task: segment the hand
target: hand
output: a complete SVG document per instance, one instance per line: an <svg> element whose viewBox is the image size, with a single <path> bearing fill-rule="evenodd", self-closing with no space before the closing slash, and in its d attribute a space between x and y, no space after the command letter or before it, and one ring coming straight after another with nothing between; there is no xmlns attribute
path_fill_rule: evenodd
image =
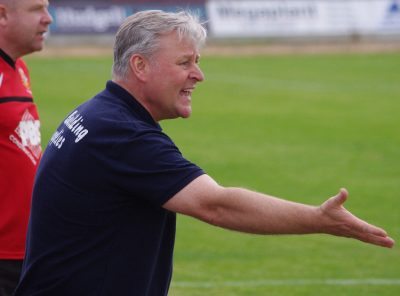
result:
<svg viewBox="0 0 400 296"><path fill-rule="evenodd" d="M323 228L323 232L334 235L347 237L357 239L364 242L384 247L391 248L394 246L395 241L387 235L386 231L378 227L372 225L358 218L345 209L343 206L348 197L348 193L346 189L342 188L337 195L332 197L326 201L319 207L322 214Z"/></svg>

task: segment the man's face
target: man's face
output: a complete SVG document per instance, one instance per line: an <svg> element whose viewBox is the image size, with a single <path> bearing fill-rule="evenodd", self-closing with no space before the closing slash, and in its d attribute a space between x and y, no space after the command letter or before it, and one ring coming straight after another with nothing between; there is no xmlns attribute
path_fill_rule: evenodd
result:
<svg viewBox="0 0 400 296"><path fill-rule="evenodd" d="M179 117L186 118L190 116L192 111L191 106L192 93L195 89L196 83L204 80L204 76L198 65L200 56L198 50L192 41L187 39L179 40L175 33L171 33L162 37L160 41L160 48L151 58L149 64L148 82L146 85L146 94L147 106L156 121Z"/></svg>
<svg viewBox="0 0 400 296"><path fill-rule="evenodd" d="M17 0L9 7L7 15L7 40L12 48L10 54L18 57L32 52L41 50L43 48L44 38L44 33L47 32L49 24L53 21L48 11L48 6L49 4L48 0Z"/></svg>

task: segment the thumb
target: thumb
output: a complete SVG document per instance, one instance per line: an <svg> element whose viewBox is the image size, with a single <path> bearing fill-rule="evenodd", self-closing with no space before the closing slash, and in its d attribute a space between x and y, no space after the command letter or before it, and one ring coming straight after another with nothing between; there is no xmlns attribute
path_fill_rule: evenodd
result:
<svg viewBox="0 0 400 296"><path fill-rule="evenodd" d="M341 206L344 204L348 197L348 192L345 188L341 188L338 194L332 198L332 199L334 206L340 207Z"/></svg>

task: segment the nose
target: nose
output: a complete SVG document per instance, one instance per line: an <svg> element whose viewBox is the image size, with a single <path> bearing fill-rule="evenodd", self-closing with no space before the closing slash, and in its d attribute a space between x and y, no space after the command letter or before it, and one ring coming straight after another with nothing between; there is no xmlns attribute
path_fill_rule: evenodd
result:
<svg viewBox="0 0 400 296"><path fill-rule="evenodd" d="M199 82L203 81L205 78L205 77L198 64L195 64L194 67L193 71L191 71L189 78L192 79L193 79Z"/></svg>
<svg viewBox="0 0 400 296"><path fill-rule="evenodd" d="M45 9L45 13L42 19L42 22L47 25L49 25L53 22L53 18L48 10L49 9Z"/></svg>

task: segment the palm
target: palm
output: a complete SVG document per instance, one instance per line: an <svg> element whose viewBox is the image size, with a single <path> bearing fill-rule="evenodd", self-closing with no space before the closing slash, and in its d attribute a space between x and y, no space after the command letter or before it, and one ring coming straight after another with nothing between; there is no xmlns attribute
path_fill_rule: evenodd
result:
<svg viewBox="0 0 400 296"><path fill-rule="evenodd" d="M354 238L365 242L391 248L394 244L394 241L390 238L384 230L378 227L372 225L358 218L345 209L343 205L348 197L348 193L346 189L341 189L337 195L332 197L323 203L320 207L324 221L323 225L325 225L323 232L334 235Z"/></svg>

